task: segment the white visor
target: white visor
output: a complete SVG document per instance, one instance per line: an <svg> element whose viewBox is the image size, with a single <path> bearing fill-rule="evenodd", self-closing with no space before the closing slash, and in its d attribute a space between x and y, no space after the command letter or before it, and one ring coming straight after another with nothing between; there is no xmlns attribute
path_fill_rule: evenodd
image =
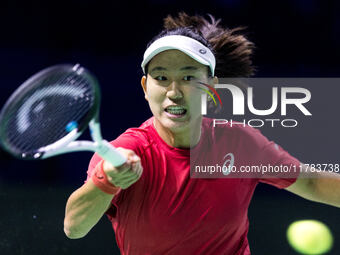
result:
<svg viewBox="0 0 340 255"><path fill-rule="evenodd" d="M152 58L159 53L167 50L174 49L180 50L198 62L209 67L213 76L214 76L214 72L216 61L214 56L211 50L198 41L189 37L180 35L169 35L171 36L166 36L159 39L153 42L147 49L144 54L144 57L141 66L145 74L145 67Z"/></svg>

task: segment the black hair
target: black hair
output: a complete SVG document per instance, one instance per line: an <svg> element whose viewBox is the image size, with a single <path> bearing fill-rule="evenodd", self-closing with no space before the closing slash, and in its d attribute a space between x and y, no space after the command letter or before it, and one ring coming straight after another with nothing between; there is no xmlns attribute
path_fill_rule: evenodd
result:
<svg viewBox="0 0 340 255"><path fill-rule="evenodd" d="M164 20L164 29L148 43L148 47L156 40L162 37L170 35L181 35L189 37L200 42L211 50L215 56L216 62L215 75L222 78L227 77L248 77L254 74L255 69L252 63L251 57L254 49L254 44L248 40L245 36L239 33L241 31L245 29L242 27L238 27L233 29L225 28L220 25L221 20L217 20L211 15L209 15L210 21L199 15L190 16L183 12L179 12L178 17L167 16ZM147 64L145 68L147 74Z"/></svg>

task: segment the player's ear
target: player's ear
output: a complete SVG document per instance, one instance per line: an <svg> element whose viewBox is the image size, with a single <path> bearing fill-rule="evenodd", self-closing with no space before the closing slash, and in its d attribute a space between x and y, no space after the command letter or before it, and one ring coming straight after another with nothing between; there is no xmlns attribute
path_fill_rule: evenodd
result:
<svg viewBox="0 0 340 255"><path fill-rule="evenodd" d="M219 80L217 76L214 76L213 81L213 85L215 85L219 83Z"/></svg>
<svg viewBox="0 0 340 255"><path fill-rule="evenodd" d="M210 84L208 85L210 85L214 88L217 83L218 85L219 81L219 80L217 76L215 76L210 80ZM210 95L208 95L208 101L212 101L212 99Z"/></svg>
<svg viewBox="0 0 340 255"><path fill-rule="evenodd" d="M214 87L214 85L219 83L219 80L217 76L213 76L215 77L210 77L208 80L208 84L213 87Z"/></svg>
<svg viewBox="0 0 340 255"><path fill-rule="evenodd" d="M141 79L141 83L144 93L146 101L147 100L148 100L147 94L146 81L146 76L144 75Z"/></svg>

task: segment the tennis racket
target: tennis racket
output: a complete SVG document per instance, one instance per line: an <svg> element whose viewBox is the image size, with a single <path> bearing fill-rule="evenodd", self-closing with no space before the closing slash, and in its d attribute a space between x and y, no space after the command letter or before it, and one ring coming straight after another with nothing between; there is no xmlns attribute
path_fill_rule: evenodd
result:
<svg viewBox="0 0 340 255"><path fill-rule="evenodd" d="M96 78L87 70L79 65L66 65L53 66L45 69L32 76L26 81L13 93L5 104L0 114L0 144L5 150L14 156L21 159L30 159L34 160L47 158L61 154L79 151L92 151L96 152L105 160L109 162L114 166L119 166L125 163L126 158L122 155L108 142L102 138L99 120L100 96L99 84ZM75 141L83 132L89 126L91 136L93 141Z"/></svg>

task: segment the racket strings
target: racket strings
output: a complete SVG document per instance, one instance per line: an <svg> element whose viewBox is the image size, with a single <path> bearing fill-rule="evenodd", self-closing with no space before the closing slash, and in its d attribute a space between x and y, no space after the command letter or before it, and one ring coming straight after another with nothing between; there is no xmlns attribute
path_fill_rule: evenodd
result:
<svg viewBox="0 0 340 255"><path fill-rule="evenodd" d="M66 128L69 123L75 123L75 127L79 124L92 108L95 98L93 86L86 75L80 75L72 71L67 72L63 71L47 75L45 78L38 79L30 84L29 88L22 90L23 94L18 96L11 104L4 119L7 120L1 136L5 138L6 145L13 151L19 152L32 153L42 147L52 144L68 134L71 130Z"/></svg>
<svg viewBox="0 0 340 255"><path fill-rule="evenodd" d="M9 135L10 143L16 145L24 151L30 151L37 148L48 145L65 136L67 132L65 128L69 122L68 120L60 121L66 115L70 115L66 108L61 107L68 104L69 102L58 101L52 99L50 104L58 106L54 109L50 109L46 108L41 111L45 111L39 115L42 116L33 116L35 120L27 131L23 133L18 134L17 129L9 129L12 131ZM80 120L83 110L83 109L72 109L74 110L78 110L80 113L69 117L73 120ZM13 123L13 126L18 125L15 123Z"/></svg>

